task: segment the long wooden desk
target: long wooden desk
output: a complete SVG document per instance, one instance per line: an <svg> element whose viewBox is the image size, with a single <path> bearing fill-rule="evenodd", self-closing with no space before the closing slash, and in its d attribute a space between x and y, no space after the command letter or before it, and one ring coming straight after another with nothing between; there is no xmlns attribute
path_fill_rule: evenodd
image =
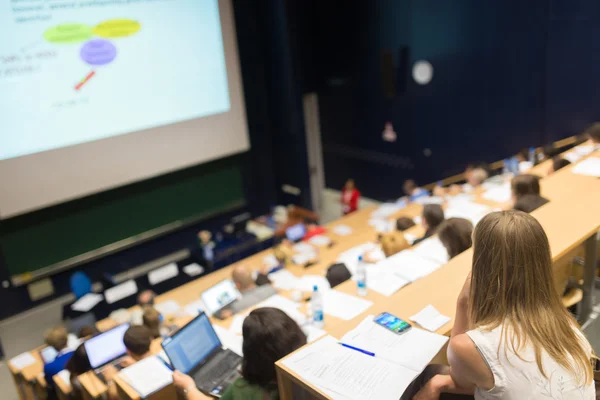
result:
<svg viewBox="0 0 600 400"><path fill-rule="evenodd" d="M573 174L570 166L542 180L542 195L552 201L534 213L540 220L548 232L564 232L561 236L549 235L555 260L565 256L588 237L581 233L589 228L591 233L598 230L589 215L598 215L597 208L600 204L596 197L589 196L590 192L600 192L600 187L597 179ZM345 321L330 317L326 318L325 330L338 338L354 327L367 315L386 310L392 312L401 317L408 318L428 304L432 304L445 315L454 317L454 303L470 267L471 252L467 251L434 273L405 287L389 298L369 290L367 298L375 303L364 314L350 321ZM288 270L298 276L306 274L323 274L330 265L336 261L340 253L356 246L375 239L377 231L367 223L375 207L360 210L327 225L328 235L335 244L330 247L321 247L319 253L319 262L308 268L289 266ZM230 278L232 268L241 264L257 270L263 266L263 258L272 251L266 250L157 297L156 304L173 299L182 307L199 299L201 293L221 280ZM35 395L26 383L37 382L43 384L40 376L43 366L40 361L20 371L10 368L17 383L27 390L21 391L23 400L34 399ZM97 398L107 391L105 385L92 374L82 376L82 383L89 398ZM421 213L423 206L412 204L390 217L395 218L402 216L415 217ZM333 228L341 224L349 226L353 231L351 235L344 237L333 234ZM128 398L135 398L135 394L125 383L116 380L121 394ZM356 294L356 288L354 282L349 281L335 288L349 294ZM549 166L542 163L530 172L543 176L547 173ZM497 208L506 208L506 204L497 204L481 198L478 192L476 201ZM105 331L116 324L109 319L98 322L98 328ZM423 232L422 227L416 226L407 232L420 236ZM227 329L232 322L228 320L212 320ZM451 330L453 320L437 332L446 334ZM58 383L59 391L69 391L69 386ZM588 284L588 296L583 299L591 303L591 291ZM564 223L564 228L556 228L555 223ZM590 226L578 224L582 218ZM593 286L593 268L586 268L592 271L591 281ZM574 201L579 205L573 210ZM575 217L577 224L570 224ZM290 296L284 290L281 295ZM179 319L179 324L183 323L185 319Z"/></svg>

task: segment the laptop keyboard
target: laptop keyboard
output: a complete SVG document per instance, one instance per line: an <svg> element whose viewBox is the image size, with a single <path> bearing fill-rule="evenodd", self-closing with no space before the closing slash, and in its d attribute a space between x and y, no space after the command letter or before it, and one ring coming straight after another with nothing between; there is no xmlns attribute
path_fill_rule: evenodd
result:
<svg viewBox="0 0 600 400"><path fill-rule="evenodd" d="M241 357L230 351L224 351L211 360L210 365L206 365L202 370L201 374L196 375L195 380L199 388L211 389L220 383L232 373L230 372L236 369L241 360Z"/></svg>

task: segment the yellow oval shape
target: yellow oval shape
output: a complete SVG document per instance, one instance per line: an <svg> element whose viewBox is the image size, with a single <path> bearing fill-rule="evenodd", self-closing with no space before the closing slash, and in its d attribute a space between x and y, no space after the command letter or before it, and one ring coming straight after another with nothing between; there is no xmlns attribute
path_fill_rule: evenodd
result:
<svg viewBox="0 0 600 400"><path fill-rule="evenodd" d="M91 27L83 24L76 24L61 24L46 30L43 36L47 41L55 43L75 43L87 40L93 36L92 29Z"/></svg>
<svg viewBox="0 0 600 400"><path fill-rule="evenodd" d="M97 35L106 38L113 38L124 37L129 36L139 31L141 27L140 23L136 21L127 19L114 19L112 20L104 21L93 28L93 32Z"/></svg>

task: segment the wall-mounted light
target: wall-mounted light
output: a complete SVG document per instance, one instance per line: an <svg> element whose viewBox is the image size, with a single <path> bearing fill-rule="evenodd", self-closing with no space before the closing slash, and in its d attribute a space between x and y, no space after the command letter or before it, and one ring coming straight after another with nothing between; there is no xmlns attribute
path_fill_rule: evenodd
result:
<svg viewBox="0 0 600 400"><path fill-rule="evenodd" d="M424 85L428 84L431 80L433 76L433 68L431 64L427 61L423 60L419 60L413 65L412 74L413 79L420 85Z"/></svg>

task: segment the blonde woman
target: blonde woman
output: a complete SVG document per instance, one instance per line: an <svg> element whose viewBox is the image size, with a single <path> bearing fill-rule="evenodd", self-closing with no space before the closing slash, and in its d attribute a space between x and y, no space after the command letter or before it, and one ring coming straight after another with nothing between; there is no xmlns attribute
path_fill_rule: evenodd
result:
<svg viewBox="0 0 600 400"><path fill-rule="evenodd" d="M472 272L467 279L457 302L456 319L448 349L449 371L438 369L437 374L426 383L413 399L438 399L441 393L472 393L475 399L494 399L513 400L520 399L591 400L595 398L591 346L580 331L575 321L561 303L552 275L552 261L548 240L542 227L536 219L525 213L511 210L487 215L476 226L473 237L474 250Z"/></svg>

